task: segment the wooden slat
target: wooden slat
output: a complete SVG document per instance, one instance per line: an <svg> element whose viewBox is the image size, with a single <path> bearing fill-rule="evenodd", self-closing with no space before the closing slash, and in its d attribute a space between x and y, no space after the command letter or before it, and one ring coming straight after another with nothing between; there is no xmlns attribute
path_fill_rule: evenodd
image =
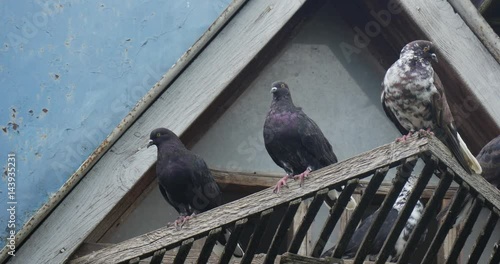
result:
<svg viewBox="0 0 500 264"><path fill-rule="evenodd" d="M410 216L412 213L415 206L420 199L421 194L427 184L431 178L438 163L437 158L431 156L427 161L422 171L418 177L418 179L413 189L404 206L385 241L378 255L378 260L385 262L393 251L395 245Z"/></svg>
<svg viewBox="0 0 500 264"><path fill-rule="evenodd" d="M249 219L246 218L236 221L234 230L232 232L226 244L222 255L219 262L220 264L224 264L229 263L237 245L239 238L240 235L244 227L248 221L248 220Z"/></svg>
<svg viewBox="0 0 500 264"><path fill-rule="evenodd" d="M215 245L218 237L222 231L222 227L218 227L218 228L211 230L208 235L198 257L197 262L198 264L202 264L207 263L209 258L211 255L213 248Z"/></svg>
<svg viewBox="0 0 500 264"><path fill-rule="evenodd" d="M165 248L157 251L156 250L150 262L150 264L161 264L164 256L166 252Z"/></svg>
<svg viewBox="0 0 500 264"><path fill-rule="evenodd" d="M292 222L295 214L302 200L300 198L291 201L288 206L287 211L286 211L274 236L267 252L266 257L264 261L264 264L273 263L277 255L279 247L283 241L285 237L286 233Z"/></svg>
<svg viewBox="0 0 500 264"><path fill-rule="evenodd" d="M267 226L268 221L274 210L273 209L269 209L262 212L258 221L258 223L255 228L249 243L245 251L245 254L241 261L241 264L248 264L252 263L253 258L255 254L260 243L260 241L262 237Z"/></svg>
<svg viewBox="0 0 500 264"><path fill-rule="evenodd" d="M179 249L173 263L176 264L183 264L185 261L188 255L190 250L193 245L194 240L193 237L182 242L180 247L179 248Z"/></svg>
<svg viewBox="0 0 500 264"><path fill-rule="evenodd" d="M354 179L349 181L344 189L341 193L337 201L334 205L330 210L330 214L328 218L323 227L318 240L315 245L311 256L316 258L320 256L330 236L341 216L344 210L348 203L353 192L359 183L359 179Z"/></svg>
<svg viewBox="0 0 500 264"><path fill-rule="evenodd" d="M472 230L481 210L482 201L477 198L473 201L472 208L468 214L464 225L460 232L460 233L455 241L451 251L447 259L446 264L458 263L457 261L468 237L472 231Z"/></svg>
<svg viewBox="0 0 500 264"><path fill-rule="evenodd" d="M352 216L340 238L336 248L332 256L340 256L339 259L347 247L349 242L361 219L366 209L371 203L375 194L381 183L384 179L390 167L384 167L376 171L371 179L360 201L352 214ZM317 249L320 252L317 252L316 257L320 255L322 250ZM325 238L328 239L328 237Z"/></svg>
<svg viewBox="0 0 500 264"><path fill-rule="evenodd" d="M239 12L198 56L145 113L124 133L112 147L113 152L107 152L86 176L21 248L16 253L15 263L60 263L65 261L91 231L103 220L113 207L154 163L156 159L156 150L144 148L150 131L159 126L167 127L178 134L182 134L239 73L302 6L305 0L285 2L276 0L270 1L261 0L248 2Z"/></svg>
<svg viewBox="0 0 500 264"><path fill-rule="evenodd" d="M422 236L427 228L431 220L435 215L438 208L443 198L446 191L452 183L454 175L450 170L445 171L442 175L435 194L426 205L425 209L420 220L415 227L406 244L406 246L399 258L398 263L402 264L409 263L409 261ZM382 259L377 259L376 263L381 264L385 263L385 260L381 258Z"/></svg>
<svg viewBox="0 0 500 264"><path fill-rule="evenodd" d="M474 264L478 263L481 256L485 248L490 237L493 232L499 217L496 213L492 212L491 211L487 221L482 231L477 239L472 251L472 252L469 257L468 264Z"/></svg>
<svg viewBox="0 0 500 264"><path fill-rule="evenodd" d="M378 210L378 213L370 227L364 237L354 259L354 263L363 263L363 262L370 251L376 236L380 229L380 228L388 214L392 209L394 203L399 195L418 160L416 156L414 156L407 159L398 169L397 174L393 181L393 187L390 192L385 198L384 201ZM334 254L334 257L339 257L339 255Z"/></svg>
<svg viewBox="0 0 500 264"><path fill-rule="evenodd" d="M297 182L290 182L289 188L277 195L272 193L272 188L256 193L201 214L190 220L190 226L185 228L180 232L172 228L162 228L123 242L103 251L99 251L74 261L74 263L83 263L87 262L96 263L120 262L120 260L130 259L136 255L155 251L168 245L175 245L181 241L194 236L199 237L206 235L214 227L226 225L253 214L257 214L263 211L301 197L308 198L320 189L327 188L355 177L366 177L373 174L375 170L381 167L398 165L403 159L427 150L428 143L438 139L425 137L419 138L415 136L407 140L405 144L390 143L380 147L332 165L312 172L303 187L299 187Z"/></svg>
<svg viewBox="0 0 500 264"><path fill-rule="evenodd" d="M461 17L469 27L489 51L499 64L500 62L500 38L493 30L481 14L478 9L477 10L470 0L449 0L448 1L453 7L455 11L459 13Z"/></svg>
<svg viewBox="0 0 500 264"><path fill-rule="evenodd" d="M295 233L291 243L289 247L288 252L296 254L298 251L307 232L322 204L323 204L324 198L327 194L329 190L327 189L323 189L318 191L315 196L308 209L306 214L302 220L299 227Z"/></svg>
<svg viewBox="0 0 500 264"><path fill-rule="evenodd" d="M443 222L439 228L426 253L422 262L423 263L431 263L432 259L435 257L445 238L449 230L452 226L460 210L459 209L467 194L470 188L465 184L459 188L457 193Z"/></svg>
<svg viewBox="0 0 500 264"><path fill-rule="evenodd" d="M489 263L492 264L496 264L500 263L500 240L496 243L495 244L493 248L493 251L490 257Z"/></svg>

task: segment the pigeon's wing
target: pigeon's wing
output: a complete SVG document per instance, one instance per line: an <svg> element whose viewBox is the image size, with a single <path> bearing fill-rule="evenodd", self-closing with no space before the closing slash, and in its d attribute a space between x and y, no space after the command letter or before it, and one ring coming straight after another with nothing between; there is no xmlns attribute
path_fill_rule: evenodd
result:
<svg viewBox="0 0 500 264"><path fill-rule="evenodd" d="M381 97L381 101L383 109L386 115L395 125L402 135L406 135L410 132L404 128L394 114L387 106L385 103L385 95L383 90Z"/></svg>
<svg viewBox="0 0 500 264"><path fill-rule="evenodd" d="M470 173L474 171L479 174L481 169L479 164L475 158L470 152L458 133L454 123L453 117L446 99L443 86L437 74L434 74L434 85L439 93L433 95L431 106L432 116L437 127L436 134L450 149L459 162L466 171Z"/></svg>
<svg viewBox="0 0 500 264"><path fill-rule="evenodd" d="M183 213L187 214L187 207L178 203L177 203L170 198L166 191L161 184L158 184L160 192L164 198L171 206L175 208L178 213ZM185 210L186 212L184 212Z"/></svg>
<svg viewBox="0 0 500 264"><path fill-rule="evenodd" d="M332 147L316 123L301 111L302 119L299 128L299 133L303 147L307 150L307 152L320 162L321 166L325 166L338 162L337 158L333 151Z"/></svg>
<svg viewBox="0 0 500 264"><path fill-rule="evenodd" d="M216 207L222 204L222 199L220 190L205 162L202 158L194 154L191 156L192 166L191 181L193 185L194 196L190 205L196 210L200 212L206 211Z"/></svg>
<svg viewBox="0 0 500 264"><path fill-rule="evenodd" d="M485 145L477 156L477 159L483 169L482 175L486 180L492 184L497 188L500 188L500 136L498 136Z"/></svg>

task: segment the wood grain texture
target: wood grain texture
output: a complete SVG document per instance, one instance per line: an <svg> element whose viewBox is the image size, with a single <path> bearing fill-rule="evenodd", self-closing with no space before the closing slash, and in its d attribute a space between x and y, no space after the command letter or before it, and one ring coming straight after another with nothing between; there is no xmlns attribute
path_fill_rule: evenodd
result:
<svg viewBox="0 0 500 264"><path fill-rule="evenodd" d="M490 52L493 57L500 63L500 38L494 31L487 22L481 14L478 9L477 10L470 0L449 0L448 1L453 7L455 11L459 13L461 17L469 27L481 41Z"/></svg>
<svg viewBox="0 0 500 264"><path fill-rule="evenodd" d="M72 263L112 263L127 260L142 255L148 255L159 249L168 246L173 248L179 246L181 242L192 237L197 238L205 236L214 227L228 224L277 206L285 204L300 197L308 198L321 189L339 183L358 176L368 176L378 168L390 164L394 166L398 165L401 159L426 151L430 139L413 137L403 145L394 143L388 144L319 170L312 172L303 187L299 187L297 182L290 182L290 188L278 195L272 194L272 187L201 214L197 218L190 220L190 225L180 231L173 228L162 228L123 242L105 250L96 252L92 254L73 261Z"/></svg>
<svg viewBox="0 0 500 264"><path fill-rule="evenodd" d="M288 20L303 4L305 0L293 1L250 1L239 12L182 74L156 101L123 135L99 161L74 189L34 233L26 243L16 253L16 258L11 259L13 263L63 263L69 256L137 182L140 177L153 165L156 159L156 150L145 148L151 130L160 126L167 127L178 134L182 134L235 77L283 26Z"/></svg>

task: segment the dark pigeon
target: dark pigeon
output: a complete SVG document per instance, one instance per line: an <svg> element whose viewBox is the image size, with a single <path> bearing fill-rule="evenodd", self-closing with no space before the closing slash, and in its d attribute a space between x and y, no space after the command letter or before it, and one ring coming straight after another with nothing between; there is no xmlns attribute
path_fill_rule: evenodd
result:
<svg viewBox="0 0 500 264"><path fill-rule="evenodd" d="M284 169L287 175L280 180L275 187L274 192L279 193L281 186L287 186L286 182L290 178L299 178L301 187L309 172L319 169L337 162L337 158L332 149L332 147L316 123L305 114L301 108L294 106L288 85L283 82L276 82L272 84L271 92L273 97L269 112L266 117L263 131L265 147L273 161L279 166ZM352 197L347 209L352 209L356 204ZM336 199L338 195L334 190L332 199Z"/></svg>
<svg viewBox="0 0 500 264"><path fill-rule="evenodd" d="M376 258L397 219L417 181L418 177L414 175L411 175L408 180L388 215L381 226L381 227L374 240L370 251L368 257L370 261L374 261ZM418 201L411 214L404 228L401 232L389 259L392 262L397 262L405 247L411 233L421 218L424 210L423 204L419 201ZM344 253L342 258L347 259L354 258L360 246L362 241L379 212L378 210L363 220L352 236ZM335 246L325 252L320 256L323 258L332 256ZM423 241L425 237L425 232L424 234L419 241Z"/></svg>
<svg viewBox="0 0 500 264"><path fill-rule="evenodd" d="M484 146L476 157L482 169L482 176L490 183L498 189L500 189L500 136L497 136ZM469 213L472 208L472 204L473 198L469 195L467 195L460 210L461 210L455 221L454 226L462 222ZM445 216L449 209L450 204L444 207L437 216L437 219L440 220Z"/></svg>
<svg viewBox="0 0 500 264"><path fill-rule="evenodd" d="M157 153L156 174L161 194L168 203L175 208L180 215L174 224L179 228L195 215L209 210L221 205L222 201L221 192L208 167L202 158L188 150L176 135L171 131L165 128L157 128L151 132L148 146L157 145ZM218 244L219 248L214 248L214 251L218 250L225 244L229 237L230 232L227 228L218 239ZM243 251L239 245L235 249L234 256L238 257L242 257Z"/></svg>
<svg viewBox="0 0 500 264"><path fill-rule="evenodd" d="M403 141L413 133L418 131L435 134L452 152L459 162L469 173L473 172L477 174L481 174L481 166L471 153L458 133L446 99L443 86L439 78L432 68L431 61L437 59L434 46L431 42L423 40L417 40L406 45L402 50L399 59L388 69L382 84L383 88L381 99L384 110L387 115L403 135Z"/></svg>

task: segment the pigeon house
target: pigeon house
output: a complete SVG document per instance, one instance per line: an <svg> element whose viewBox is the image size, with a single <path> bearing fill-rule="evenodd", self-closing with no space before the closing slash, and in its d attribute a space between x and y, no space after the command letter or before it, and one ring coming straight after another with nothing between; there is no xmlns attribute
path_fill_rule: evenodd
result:
<svg viewBox="0 0 500 264"><path fill-rule="evenodd" d="M474 156L491 140L500 134L500 48L497 34L469 0L413 1L391 0L376 1L268 0L231 0L226 2L216 17L180 57L142 96L118 125L110 129L107 136L59 188L29 219L16 234L15 256L10 255L7 243L2 251L1 260L10 263L388 263L500 263L500 190L479 175L465 171L447 146L434 135L418 133L401 142L394 141L402 135L384 112L380 100L385 71L395 62L406 43L420 39L432 41L437 48L438 62L432 65L441 80L459 132ZM292 180L278 193L273 193L273 187L286 173L271 158L266 150L263 126L272 101L271 84L276 81L286 81L295 104L314 120L332 146L338 162L310 172L303 185ZM156 174L157 149L147 147L151 131L161 126L172 130L189 150L204 159L222 193L223 205L196 215L180 228L167 225L180 215L161 195ZM222 253L213 250L221 232L231 229ZM240 259L233 256L238 242L245 253ZM179 12L171 15L183 20L190 15ZM329 194L335 189L341 191L335 200ZM149 48L146 40L139 48L145 51ZM349 209L352 198L357 205ZM460 210L467 201L468 210ZM61 82L67 77L57 74ZM151 17L164 15L159 11Z"/></svg>

